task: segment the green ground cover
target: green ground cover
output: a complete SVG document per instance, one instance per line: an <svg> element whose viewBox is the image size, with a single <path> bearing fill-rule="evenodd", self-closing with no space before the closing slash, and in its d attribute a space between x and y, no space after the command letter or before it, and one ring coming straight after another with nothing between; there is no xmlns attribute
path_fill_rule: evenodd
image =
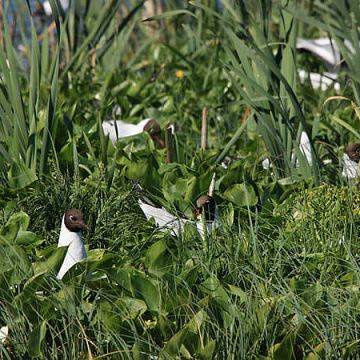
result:
<svg viewBox="0 0 360 360"><path fill-rule="evenodd" d="M342 156L347 143L359 141L360 71L359 27L360 5L354 0L265 1L259 0L223 1L220 9L215 1L168 1L146 22L143 1L82 1L72 2L66 14L56 10L57 1L53 0L54 22L49 31L33 17L25 4L19 2L17 26L24 46L19 50L12 35L12 26L2 16L0 41L0 327L8 325L10 335L0 345L1 359L305 359L356 358L360 352L360 297L359 242L360 200L357 181L349 181L342 176ZM191 218L197 197L206 193L214 172L216 176L215 195L221 225L203 239L190 225L177 237L156 228L152 220L147 222L138 204L140 184L148 198L179 216ZM314 90L308 80L301 84L296 70L321 71L326 69L319 59L296 51L297 37L332 36L346 62L338 70L339 93L331 85L326 91ZM88 258L71 269L61 281L55 278L67 249L57 247L62 214L71 207L82 209L90 228L84 235ZM168 124L174 124L172 162L167 161L169 148L160 148L147 132L112 143L102 130L102 121L119 118L132 124L150 116L159 122L164 138ZM298 147L302 130L309 135L313 160L310 164ZM207 107L207 147L201 147L202 111ZM264 170L261 162L269 157L273 167ZM344 45L345 39L353 44L353 52Z"/></svg>

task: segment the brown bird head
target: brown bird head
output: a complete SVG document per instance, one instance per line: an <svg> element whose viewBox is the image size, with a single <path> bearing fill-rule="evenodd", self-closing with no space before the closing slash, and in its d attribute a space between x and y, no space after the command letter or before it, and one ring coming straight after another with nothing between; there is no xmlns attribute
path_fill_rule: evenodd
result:
<svg viewBox="0 0 360 360"><path fill-rule="evenodd" d="M215 219L216 204L214 199L212 196L206 195L202 195L197 199L196 203L196 207L194 210L194 218L197 220L204 213L205 221L210 222L214 221Z"/></svg>
<svg viewBox="0 0 360 360"><path fill-rule="evenodd" d="M345 149L345 153L349 156L350 160L355 161L353 162L359 163L360 159L360 143L355 143L353 144L349 144Z"/></svg>
<svg viewBox="0 0 360 360"><path fill-rule="evenodd" d="M81 210L72 208L64 213L64 221L65 225L69 231L74 232L79 232L85 229L86 231L89 227L85 224L82 211Z"/></svg>
<svg viewBox="0 0 360 360"><path fill-rule="evenodd" d="M158 122L154 119L150 119L144 126L143 131L147 132L151 135L158 134L161 132L161 128Z"/></svg>
<svg viewBox="0 0 360 360"><path fill-rule="evenodd" d="M143 131L148 132L154 143L158 145L159 148L163 148L165 147L165 143L162 136L160 124L154 119L150 119L143 127Z"/></svg>

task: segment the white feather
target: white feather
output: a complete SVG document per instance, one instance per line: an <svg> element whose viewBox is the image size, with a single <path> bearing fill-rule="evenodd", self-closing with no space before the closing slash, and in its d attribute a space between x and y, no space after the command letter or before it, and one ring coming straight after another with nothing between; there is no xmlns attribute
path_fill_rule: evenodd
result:
<svg viewBox="0 0 360 360"><path fill-rule="evenodd" d="M312 164L312 154L310 141L306 132L304 130L301 134L299 148L301 152L305 157L310 165ZM273 167L269 159L265 158L262 162L262 167L266 170L267 170ZM294 151L292 154L292 160L293 160L295 156ZM296 161L296 162L296 167L300 166L298 161Z"/></svg>
<svg viewBox="0 0 360 360"><path fill-rule="evenodd" d="M214 221L209 221L205 222L203 221L203 217L200 217L200 219L196 221L196 227L198 232L202 239L205 239L205 234L209 234L214 231L214 230L220 226L218 211L217 206L215 209L215 216Z"/></svg>
<svg viewBox="0 0 360 360"><path fill-rule="evenodd" d="M57 279L62 279L66 272L77 263L86 258L86 251L82 239L81 232L73 232L68 229L67 228L64 221L64 216L63 216L59 238L58 243L58 247L69 246L62 265L57 275Z"/></svg>
<svg viewBox="0 0 360 360"><path fill-rule="evenodd" d="M139 200L139 204L141 209L148 220L154 218L156 225L163 231L171 230L172 235L177 236L181 233L184 229L185 224L188 220L176 217L169 213L166 209L162 208L158 208L147 204Z"/></svg>
<svg viewBox="0 0 360 360"><path fill-rule="evenodd" d="M313 39L305 39L301 38L297 39L296 48L306 50L312 53L317 56L322 60L334 67L338 65L341 59L340 52L336 43L327 37L323 38Z"/></svg>
<svg viewBox="0 0 360 360"><path fill-rule="evenodd" d="M42 5L46 16L51 16L52 14L52 9L49 1L47 0L43 2ZM69 0L59 0L60 4L63 10L66 11L68 9L69 5Z"/></svg>
<svg viewBox="0 0 360 360"><path fill-rule="evenodd" d="M305 50L310 52L317 56L322 60L330 65L330 66L335 67L339 65L341 60L341 54L338 46L335 41L327 37L312 39L305 39L301 38L297 39L296 48ZM344 44L350 52L354 54L355 50L351 42L345 39Z"/></svg>
<svg viewBox="0 0 360 360"><path fill-rule="evenodd" d="M169 213L166 209L162 208L158 208L147 204L140 200L139 201L139 205L145 216L148 220L152 218L154 219L156 224L160 229L160 231L166 231L170 230L173 236L179 236L184 230L185 225L190 223L196 225L197 230L203 239L205 235L204 224L202 220L196 221L192 221L185 219L177 217ZM218 213L216 208L215 218L214 222L206 222L206 232L209 233L219 226Z"/></svg>
<svg viewBox="0 0 360 360"><path fill-rule="evenodd" d="M354 179L359 177L359 164L351 160L347 154L344 154L343 157L343 167L342 176L343 176L349 179Z"/></svg>
<svg viewBox="0 0 360 360"><path fill-rule="evenodd" d="M337 93L340 89L340 84L334 80L338 79L336 78L339 76L335 73L331 73L325 72L323 75L318 73L311 73L313 72L308 73L308 72L302 69L299 69L298 74L299 74L300 82L304 83L306 79L309 79L312 86L314 90L321 89L322 91L326 91L329 87L334 86L334 89Z"/></svg>
<svg viewBox="0 0 360 360"><path fill-rule="evenodd" d="M8 337L8 333L9 331L8 326L4 326L0 328L0 341L1 343L5 343L5 341L6 341Z"/></svg>
<svg viewBox="0 0 360 360"><path fill-rule="evenodd" d="M152 119L150 118L142 120L136 124L127 123L121 120L116 120L104 121L102 124L103 130L105 135L109 135L110 140L114 143L119 139L139 134L143 132L144 126Z"/></svg>
<svg viewBox="0 0 360 360"><path fill-rule="evenodd" d="M214 173L212 177L212 178L211 182L209 186L208 195L212 197L214 193L216 181L216 173Z"/></svg>
<svg viewBox="0 0 360 360"><path fill-rule="evenodd" d="M307 134L304 130L301 134L300 143L300 147L299 145L300 150L307 160L309 164L312 164L312 157L311 144Z"/></svg>
<svg viewBox="0 0 360 360"><path fill-rule="evenodd" d="M272 165L269 158L265 158L262 162L262 165L263 169L267 170L271 168L272 166Z"/></svg>

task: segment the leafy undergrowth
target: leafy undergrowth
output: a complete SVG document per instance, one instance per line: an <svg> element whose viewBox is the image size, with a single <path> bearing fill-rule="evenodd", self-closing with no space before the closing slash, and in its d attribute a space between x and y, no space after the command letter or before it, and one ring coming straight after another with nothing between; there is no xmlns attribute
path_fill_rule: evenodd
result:
<svg viewBox="0 0 360 360"><path fill-rule="evenodd" d="M261 212L242 211L239 218L223 214L221 228L203 240L189 227L179 238L157 231L143 219L136 204L137 194L130 185L109 188L84 184L76 188L67 180L59 177L36 185L11 208L11 203L2 213L4 222L1 232L1 325L8 324L10 336L0 349L4 357L18 358L41 355L47 358L84 358L99 357L139 359L157 356L164 359L177 357L205 359L258 358L297 358L350 357L359 351L357 338L359 309L359 270L355 247L358 200L356 194L352 199L344 189L326 185L313 190L298 191L275 209L273 215L281 218L277 225ZM54 278L64 255L63 249L55 249L62 212L69 206L81 206L92 228L85 237L88 248L88 259L69 271L61 283ZM303 217L304 221L294 221L300 211L313 213L315 217Z"/></svg>
<svg viewBox="0 0 360 360"><path fill-rule="evenodd" d="M0 342L0 359L280 359L352 359L360 354L359 325L359 180L342 177L344 147L359 139L359 30L360 14L355 1L221 1L167 1L152 10L161 15L143 22L144 6L152 1L98 1L73 1L64 14L53 13L53 26L45 19L36 19L30 5L16 8L19 21L7 25L6 6L0 26L0 329L8 325L9 335ZM153 220L146 221L137 203L143 194L156 204L182 217L191 218L198 196L206 194L215 173L214 197L220 214L220 226L203 239L190 224L176 237L155 227ZM62 213L73 206L82 210L90 229L83 234L88 258L74 266L61 281L55 279L67 249L57 247ZM296 72L302 68L310 72L330 71L318 57L296 51L296 39L327 35L339 47L343 60L332 70L337 82L322 91L312 86L309 78L302 84ZM145 118L154 118L161 127L156 139L147 131L112 142L103 132L103 121L120 120L134 124ZM21 34L21 46L14 42L16 28Z"/></svg>

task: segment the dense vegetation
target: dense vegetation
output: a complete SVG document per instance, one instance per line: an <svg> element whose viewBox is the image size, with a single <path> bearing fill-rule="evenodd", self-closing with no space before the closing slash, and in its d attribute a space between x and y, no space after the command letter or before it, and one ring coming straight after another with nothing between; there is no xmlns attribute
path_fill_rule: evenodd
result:
<svg viewBox="0 0 360 360"><path fill-rule="evenodd" d="M149 1L91 0L71 1L69 9L64 13L56 0L50 0L54 17L39 19L25 1L16 1L16 24L3 0L0 41L0 327L8 325L9 335L0 345L1 359L41 358L46 359L304 359L355 358L360 352L359 304L360 296L359 244L360 200L357 183L342 176L342 155L347 144L359 140L360 72L360 5L357 0L324 0L292 1L272 0L172 1L155 1L155 13L149 14ZM197 197L207 192L212 175L216 173L215 197L220 214L220 226L203 238L189 225L179 237L159 230L143 216L138 205L140 187L156 204L190 219ZM296 72L301 68L314 72L326 70L319 59L295 50L297 37L310 38L330 35L345 60L337 68L340 91L331 86L325 91L313 88L308 78L302 85ZM90 229L84 235L89 257L70 270L60 282L55 277L67 249L56 247L63 212L72 206L83 210ZM147 132L112 143L102 130L102 121L119 118L133 124L143 118L154 118L160 123L168 148L159 147ZM302 131L310 137L312 162L298 149ZM201 141L202 116L206 115L207 141ZM262 161L270 158L271 166L264 170ZM166 131L170 123L175 125L175 134Z"/></svg>

